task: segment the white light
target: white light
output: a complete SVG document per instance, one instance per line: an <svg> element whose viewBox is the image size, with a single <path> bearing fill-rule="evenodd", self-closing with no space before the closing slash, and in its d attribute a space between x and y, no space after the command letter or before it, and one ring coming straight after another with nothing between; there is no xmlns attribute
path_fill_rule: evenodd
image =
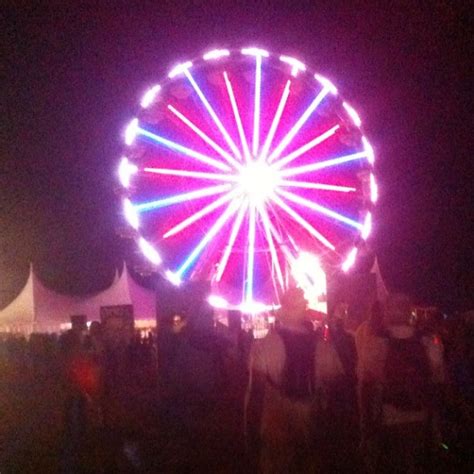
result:
<svg viewBox="0 0 474 474"><path fill-rule="evenodd" d="M295 260L293 260L291 265L292 273L299 287L303 289L305 298L308 302L308 308L327 313L327 308L325 300L326 290L326 274L322 268L318 257L308 252L301 252Z"/></svg>
<svg viewBox="0 0 474 474"><path fill-rule="evenodd" d="M368 238L371 232L372 228L372 213L368 212L365 218L363 226L361 233L361 237L365 240Z"/></svg>
<svg viewBox="0 0 474 474"><path fill-rule="evenodd" d="M139 126L139 122L137 118L133 118L126 128L125 133L125 142L128 146L132 145L137 135Z"/></svg>
<svg viewBox="0 0 474 474"><path fill-rule="evenodd" d="M374 163L374 152L373 148L369 142L366 137L363 136L361 140L362 140L362 143L367 156L367 161L368 159L369 163L373 165Z"/></svg>
<svg viewBox="0 0 474 474"><path fill-rule="evenodd" d="M354 108L347 103L343 101L343 106L346 111L351 118L353 122L357 127L361 127L361 121L360 117Z"/></svg>
<svg viewBox="0 0 474 474"><path fill-rule="evenodd" d="M125 217L128 223L136 230L138 230L139 226L139 219L138 214L134 206L128 198L127 198L123 200L123 208Z"/></svg>
<svg viewBox="0 0 474 474"><path fill-rule="evenodd" d="M345 273L346 272L353 266L356 260L357 250L355 246L349 253L346 259L342 265L342 269Z"/></svg>
<svg viewBox="0 0 474 474"><path fill-rule="evenodd" d="M292 69L291 70L291 74L294 78L295 77L297 76L298 72L306 70L306 66L300 61L294 58L287 56L282 55L279 59L283 62L284 62L290 65Z"/></svg>
<svg viewBox="0 0 474 474"><path fill-rule="evenodd" d="M215 308L222 309L227 309L229 305L227 301L223 298L219 296L215 295L210 295L208 299L208 303Z"/></svg>
<svg viewBox="0 0 474 474"><path fill-rule="evenodd" d="M255 315L272 309L274 308L271 306L266 305L262 303L254 301L248 301L239 305L238 308L242 313L247 314L251 314Z"/></svg>
<svg viewBox="0 0 474 474"><path fill-rule="evenodd" d="M265 163L261 161L255 161L250 163L242 169L239 178L240 185L243 191L248 197L251 202L260 203L273 194L274 189L278 184L278 175L276 171Z"/></svg>
<svg viewBox="0 0 474 474"><path fill-rule="evenodd" d="M244 131L238 107L232 87L231 83L227 74L224 70L223 74L226 85L227 90L233 111L239 134L244 152L244 154L246 161L250 161L250 153Z"/></svg>
<svg viewBox="0 0 474 474"><path fill-rule="evenodd" d="M127 157L123 157L120 163L118 171L119 179L122 185L127 189L130 185L131 175L137 173L138 167L129 161Z"/></svg>
<svg viewBox="0 0 474 474"><path fill-rule="evenodd" d="M181 278L177 274L172 272L172 271L169 270L165 272L166 279L167 278L173 285L178 286L181 284Z"/></svg>
<svg viewBox="0 0 474 474"><path fill-rule="evenodd" d="M203 55L203 59L207 61L208 60L218 59L219 58L229 56L230 54L229 50L223 49L217 49L215 50L209 51L209 52Z"/></svg>
<svg viewBox="0 0 474 474"><path fill-rule="evenodd" d="M187 62L180 64L176 66L169 72L168 77L171 79L177 76L178 75L183 73L193 66L191 61L187 61Z"/></svg>
<svg viewBox="0 0 474 474"><path fill-rule="evenodd" d="M161 89L161 85L156 85L152 87L143 95L141 102L141 107L143 108L147 108L152 104L155 99L156 96Z"/></svg>
<svg viewBox="0 0 474 474"><path fill-rule="evenodd" d="M317 81L324 87L328 89L333 95L337 95L338 92L336 87L333 84L333 83L326 78L318 74L313 75Z"/></svg>
<svg viewBox="0 0 474 474"><path fill-rule="evenodd" d="M378 187L373 174L371 172L370 177L370 192L371 202L374 203L377 201L378 197Z"/></svg>
<svg viewBox="0 0 474 474"><path fill-rule="evenodd" d="M253 47L249 48L245 48L241 50L241 53L245 55L259 56L264 57L268 57L269 55L268 51L261 49Z"/></svg>
<svg viewBox="0 0 474 474"><path fill-rule="evenodd" d="M329 88L323 88L317 95L315 98L286 135L285 136L277 147L273 151L268 158L269 163L279 157L283 151L290 143L298 132L303 126L321 103L329 92Z"/></svg>
<svg viewBox="0 0 474 474"><path fill-rule="evenodd" d="M144 255L149 261L155 265L159 265L162 261L161 257L160 256L157 251L153 248L153 246L142 237L139 240L139 246L142 251Z"/></svg>
<svg viewBox="0 0 474 474"><path fill-rule="evenodd" d="M202 139L232 165L237 168L240 166L239 162L234 159L231 155L224 150L192 122L185 116L175 108L171 105L168 105L168 109L184 123L190 128Z"/></svg>

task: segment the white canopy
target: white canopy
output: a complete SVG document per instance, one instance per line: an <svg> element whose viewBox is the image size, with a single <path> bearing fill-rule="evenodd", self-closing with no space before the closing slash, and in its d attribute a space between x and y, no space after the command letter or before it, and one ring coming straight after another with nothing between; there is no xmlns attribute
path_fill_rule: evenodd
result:
<svg viewBox="0 0 474 474"><path fill-rule="evenodd" d="M0 311L0 331L19 331L23 332L42 331L57 331L61 325L70 322L70 315L86 315L89 321L100 320L100 307L105 306L131 304L134 308L135 319L155 320L155 292L139 285L131 276L125 263L121 276L116 275L111 285L103 291L96 294L78 297L61 294L51 289L47 288L35 274L31 264L29 274L26 284L16 298L6 307Z"/></svg>

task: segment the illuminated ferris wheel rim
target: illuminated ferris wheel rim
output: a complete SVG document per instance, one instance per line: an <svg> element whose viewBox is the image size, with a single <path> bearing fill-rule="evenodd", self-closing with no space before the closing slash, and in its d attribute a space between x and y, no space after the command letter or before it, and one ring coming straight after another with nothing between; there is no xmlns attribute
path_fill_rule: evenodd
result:
<svg viewBox="0 0 474 474"><path fill-rule="evenodd" d="M217 49L207 52L199 59L178 64L171 69L166 80L160 85L153 85L143 96L140 103L142 112L151 108L164 88L175 79L185 77L190 83L215 125L226 145L226 149L218 144L169 103L167 109L190 128L218 154L212 157L162 137L142 127L138 118L132 118L125 130L125 143L128 148L132 146L138 136L146 137L187 156L191 157L213 169L214 173L182 171L163 168L143 168L147 173L169 174L205 178L207 174L212 174L213 179L220 179L220 185L205 188L204 192L209 195L227 192L229 205L222 222L234 213L241 221L244 207L255 216L262 202L270 198L282 209L294 218L300 218L299 224L333 251L335 247L300 216L292 212L283 199L308 207L341 221L345 220L356 229L363 240L368 240L372 226L372 211L368 209L361 223L354 222L324 207L281 189L278 185L306 187L325 186L330 190L330 185L314 183L301 183L293 180L305 172L329 167L354 160L365 159L370 170L369 177L370 200L373 205L377 199L377 187L373 171L374 151L366 137L360 132L363 149L359 152L307 165L287 169L287 165L334 134L340 126L335 126L298 149L288 153L284 153L288 145L326 96L338 96L338 91L331 81L321 75L310 73L301 61L285 55L271 55L266 50L252 47L239 50ZM229 134L190 71L203 65L229 60L236 57L246 57L255 61L255 82L252 136L245 137L239 110L229 77L224 70L223 74L239 134L241 149ZM312 78L321 88L315 99L277 146L272 148L272 142L290 92L291 79L303 74ZM264 61L276 61L288 69L288 79L266 138L261 136L260 123L262 69ZM151 264L161 268L168 280L177 285L181 284L183 271L174 271L164 268L162 257L155 246L140 233L140 212L152 208L151 203L133 204L127 195L123 199L123 211L128 222L134 230L139 248ZM248 312L270 309L276 305L258 302L248 295L240 304L230 305L220 294L214 294L209 301L217 307L231 307ZM132 180L140 169L126 151L119 164L119 177L124 190L129 189ZM346 102L341 100L341 106L354 126L360 131L362 121L357 112ZM341 269L346 272L353 266L357 257L357 247L353 246L342 261ZM190 192L174 198L184 200L195 197ZM256 230L249 223L249 238L251 242ZM339 187L341 192L350 192L350 188ZM251 252L255 252L255 234ZM253 279L249 270L246 279ZM217 227L213 227L215 233L220 231ZM170 233L180 231L174 228Z"/></svg>

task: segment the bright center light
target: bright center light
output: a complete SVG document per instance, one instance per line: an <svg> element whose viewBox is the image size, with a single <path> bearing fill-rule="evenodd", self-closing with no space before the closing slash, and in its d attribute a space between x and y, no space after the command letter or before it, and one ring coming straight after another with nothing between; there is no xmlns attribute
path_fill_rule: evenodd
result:
<svg viewBox="0 0 474 474"><path fill-rule="evenodd" d="M272 194L278 184L278 173L271 167L261 161L253 161L243 168L240 174L239 182L244 192L248 197L250 201L256 204L263 202Z"/></svg>

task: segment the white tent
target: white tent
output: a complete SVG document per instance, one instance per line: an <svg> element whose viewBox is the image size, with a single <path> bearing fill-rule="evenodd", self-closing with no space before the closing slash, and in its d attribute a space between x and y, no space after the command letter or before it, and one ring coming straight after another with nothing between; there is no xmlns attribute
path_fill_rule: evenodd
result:
<svg viewBox="0 0 474 474"><path fill-rule="evenodd" d="M108 288L96 294L78 297L60 294L46 287L35 274L31 265L27 282L17 297L6 307L0 311L0 331L19 331L28 333L34 331L56 331L63 325L69 322L71 315L86 315L89 321L100 320L100 310L101 306L124 305L133 305L135 318L142 320L155 320L155 293L151 290L142 287L136 283L131 276L125 264L120 276L116 274L112 283Z"/></svg>
<svg viewBox="0 0 474 474"><path fill-rule="evenodd" d="M28 333L32 331L35 318L34 299L33 294L34 278L32 268L31 264L28 278L24 287L15 299L6 307L0 311L0 330L5 331L15 331L26 332Z"/></svg>

